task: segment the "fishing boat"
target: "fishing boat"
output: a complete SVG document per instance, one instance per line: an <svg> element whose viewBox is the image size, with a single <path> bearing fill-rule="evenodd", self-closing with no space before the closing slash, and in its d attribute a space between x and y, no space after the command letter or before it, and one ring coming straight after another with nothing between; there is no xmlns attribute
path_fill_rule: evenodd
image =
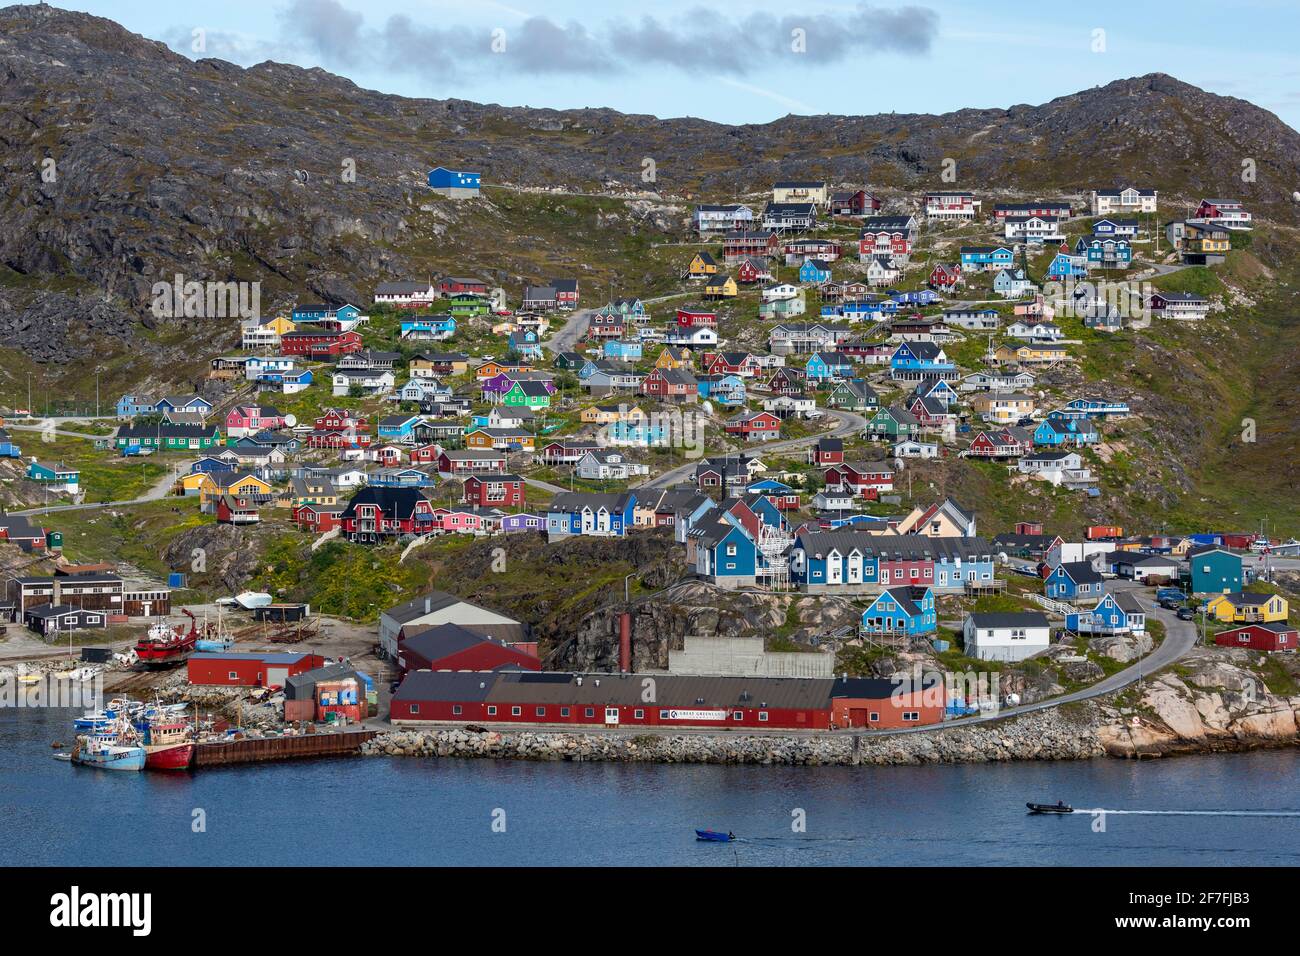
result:
<svg viewBox="0 0 1300 956"><path fill-rule="evenodd" d="M1029 802L1026 805L1030 813L1035 814L1068 814L1074 812L1072 807L1059 801L1056 805L1048 804L1040 804Z"/></svg>
<svg viewBox="0 0 1300 956"><path fill-rule="evenodd" d="M125 771L140 771L144 769L146 761L145 747L117 745L97 740L89 740L83 745L79 745L71 754L71 763L108 770Z"/></svg>
<svg viewBox="0 0 1300 956"><path fill-rule="evenodd" d="M182 612L190 618L189 631L182 626L174 627L164 622L158 622L150 626L149 631L137 643L134 648L140 666L147 669L173 666L186 660L194 650L199 636L194 615L183 607Z"/></svg>
<svg viewBox="0 0 1300 956"><path fill-rule="evenodd" d="M697 841L720 842L729 842L735 839L734 834L729 832L723 833L717 831L696 829L695 830Z"/></svg>
<svg viewBox="0 0 1300 956"><path fill-rule="evenodd" d="M176 770L187 769L192 762L194 751L193 735L189 723L182 720L158 719L148 723L145 736L146 768L150 770Z"/></svg>
<svg viewBox="0 0 1300 956"><path fill-rule="evenodd" d="M114 722L114 716L103 711L86 713L81 717L74 719L74 730L96 730L109 728Z"/></svg>

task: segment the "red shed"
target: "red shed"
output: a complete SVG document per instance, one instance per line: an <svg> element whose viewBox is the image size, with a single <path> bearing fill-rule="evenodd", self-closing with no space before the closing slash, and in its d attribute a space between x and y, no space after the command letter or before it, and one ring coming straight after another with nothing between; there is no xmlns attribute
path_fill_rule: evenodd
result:
<svg viewBox="0 0 1300 956"><path fill-rule="evenodd" d="M263 653L195 653L187 661L188 678L191 684L215 686L282 687L290 677L324 665L325 660L322 656L309 653L287 652L267 652Z"/></svg>
<svg viewBox="0 0 1300 956"><path fill-rule="evenodd" d="M1237 647L1260 651L1296 651L1298 634L1297 629L1283 622L1270 622L1249 624L1219 632L1215 637L1215 644L1222 647Z"/></svg>

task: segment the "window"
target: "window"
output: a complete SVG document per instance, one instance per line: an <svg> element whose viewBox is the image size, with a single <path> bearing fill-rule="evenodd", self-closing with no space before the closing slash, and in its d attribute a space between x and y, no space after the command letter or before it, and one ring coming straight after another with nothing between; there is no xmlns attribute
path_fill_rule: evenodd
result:
<svg viewBox="0 0 1300 956"><path fill-rule="evenodd" d="M594 708L590 707L586 707L584 711L584 716L588 718L593 718L595 713Z"/></svg>
<svg viewBox="0 0 1300 956"><path fill-rule="evenodd" d="M761 722L768 722L768 711L759 711L758 716L758 720Z"/></svg>
<svg viewBox="0 0 1300 956"><path fill-rule="evenodd" d="M869 722L878 722L880 718L879 712L869 712Z"/></svg>
<svg viewBox="0 0 1300 956"><path fill-rule="evenodd" d="M488 705L487 710L487 716L496 716L497 712L497 707L494 705Z"/></svg>
<svg viewBox="0 0 1300 956"><path fill-rule="evenodd" d="M535 717L544 717L546 713L546 710L544 706L538 706L535 710Z"/></svg>
<svg viewBox="0 0 1300 956"><path fill-rule="evenodd" d="M912 712L904 712L902 716L903 721L908 722L916 722L920 720L920 712L910 711Z"/></svg>
<svg viewBox="0 0 1300 956"><path fill-rule="evenodd" d="M732 715L733 720L743 720L744 715L742 710L735 710Z"/></svg>
<svg viewBox="0 0 1300 956"><path fill-rule="evenodd" d="M238 674L234 671L230 671L227 678L233 680L238 679Z"/></svg>
<svg viewBox="0 0 1300 956"><path fill-rule="evenodd" d="M571 708L566 706L560 708L560 716L564 718L568 718L571 712Z"/></svg>
<svg viewBox="0 0 1300 956"><path fill-rule="evenodd" d="M512 706L511 711L511 716L521 716L521 706Z"/></svg>
<svg viewBox="0 0 1300 956"><path fill-rule="evenodd" d="M458 716L462 714L462 705L452 705L452 714Z"/></svg>
<svg viewBox="0 0 1300 956"><path fill-rule="evenodd" d="M645 713L643 709L635 709L634 712L634 719L644 719Z"/></svg>

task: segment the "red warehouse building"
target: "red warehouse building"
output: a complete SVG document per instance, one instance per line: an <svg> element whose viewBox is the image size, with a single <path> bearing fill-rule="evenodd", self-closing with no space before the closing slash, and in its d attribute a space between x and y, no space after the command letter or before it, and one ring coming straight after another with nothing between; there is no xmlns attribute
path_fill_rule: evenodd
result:
<svg viewBox="0 0 1300 956"><path fill-rule="evenodd" d="M391 719L395 724L456 723L614 727L679 727L824 730L830 728L832 679L811 678L727 677L549 672L488 671L466 672L417 670L409 673L391 702ZM653 682L655 703L647 703L643 698L648 680Z"/></svg>
<svg viewBox="0 0 1300 956"><path fill-rule="evenodd" d="M211 686L275 687L283 687L288 678L325 665L325 659L321 655L295 652L248 653L195 653L187 660L187 676L191 684Z"/></svg>
<svg viewBox="0 0 1300 956"><path fill-rule="evenodd" d="M1222 631L1215 635L1215 645L1223 647L1237 647L1260 651L1295 651L1297 647L1298 631L1284 622L1269 622L1267 623L1254 623Z"/></svg>
<svg viewBox="0 0 1300 956"><path fill-rule="evenodd" d="M506 667L535 671L540 670L541 666L535 642L512 644L504 640L476 633L454 623L435 626L400 639L398 646L398 663L403 671L483 671Z"/></svg>
<svg viewBox="0 0 1300 956"><path fill-rule="evenodd" d="M912 683L878 678L843 678L836 680L832 692L832 725L837 728L895 729L942 722L947 701L945 684L937 674L930 674L923 678L919 687Z"/></svg>

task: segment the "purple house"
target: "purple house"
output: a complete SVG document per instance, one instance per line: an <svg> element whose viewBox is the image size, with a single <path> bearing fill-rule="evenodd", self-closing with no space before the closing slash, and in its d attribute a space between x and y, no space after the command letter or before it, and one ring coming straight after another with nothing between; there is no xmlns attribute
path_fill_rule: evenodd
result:
<svg viewBox="0 0 1300 956"><path fill-rule="evenodd" d="M546 516L524 512L513 514L507 514L502 520L502 530L507 533L527 531L542 532L546 530Z"/></svg>
<svg viewBox="0 0 1300 956"><path fill-rule="evenodd" d="M485 379L479 384L484 396L493 395L503 395L511 389L516 381L522 380L520 376L504 372ZM556 387L553 381L549 379L542 379L543 383L547 390L548 394L554 394Z"/></svg>

